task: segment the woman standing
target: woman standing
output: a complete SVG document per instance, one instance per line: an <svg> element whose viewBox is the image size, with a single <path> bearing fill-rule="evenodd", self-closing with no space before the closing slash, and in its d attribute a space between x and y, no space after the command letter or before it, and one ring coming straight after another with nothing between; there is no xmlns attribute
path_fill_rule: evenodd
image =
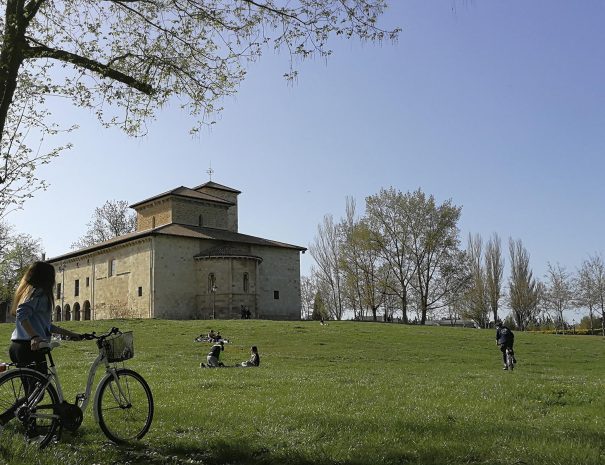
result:
<svg viewBox="0 0 605 465"><path fill-rule="evenodd" d="M16 327L12 334L9 352L10 359L19 366L24 366L35 362L37 370L46 373L46 366L44 353L38 351L41 342L49 342L52 334L57 334L67 336L74 341L81 338L79 334L56 326L52 324L52 310L54 306L53 290L55 285L55 271L53 266L45 262L35 262L28 269L21 280L16 290L11 309L11 313L16 319Z"/></svg>

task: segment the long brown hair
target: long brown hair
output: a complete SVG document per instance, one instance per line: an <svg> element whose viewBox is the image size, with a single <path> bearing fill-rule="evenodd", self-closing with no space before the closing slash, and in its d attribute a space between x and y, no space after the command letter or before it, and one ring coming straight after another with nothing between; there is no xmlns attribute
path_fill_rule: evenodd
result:
<svg viewBox="0 0 605 465"><path fill-rule="evenodd" d="M21 280L15 292L11 308L11 315L16 315L17 307L31 296L35 289L41 289L47 297L49 302L49 311L54 305L53 290L55 283L55 268L50 264L45 262L37 261L32 264L27 270Z"/></svg>

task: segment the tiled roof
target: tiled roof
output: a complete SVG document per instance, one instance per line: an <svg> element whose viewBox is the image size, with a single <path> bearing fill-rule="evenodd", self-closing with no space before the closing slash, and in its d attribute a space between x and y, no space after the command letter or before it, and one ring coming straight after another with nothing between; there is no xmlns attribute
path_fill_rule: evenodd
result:
<svg viewBox="0 0 605 465"><path fill-rule="evenodd" d="M170 196L174 196L212 202L227 205L233 205L235 204L215 196L182 186L179 187L130 205L130 208L135 208L141 205L160 198Z"/></svg>
<svg viewBox="0 0 605 465"><path fill-rule="evenodd" d="M210 181L194 188L195 191L204 187L213 188L218 190L222 190L234 193L239 194L242 192L240 191L223 185Z"/></svg>
<svg viewBox="0 0 605 465"><path fill-rule="evenodd" d="M239 243L271 247L292 249L305 252L306 248L294 245L262 238L220 229L201 227L172 223L152 229L130 233L103 242L89 247L71 252L55 257L49 259L48 262L53 262L67 259L101 250L116 245L128 242L149 236L158 235L185 237L196 239L204 239L224 242Z"/></svg>
<svg viewBox="0 0 605 465"><path fill-rule="evenodd" d="M97 244L70 252L47 260L52 263L52 262L70 258L81 255L93 252L98 250L134 240L148 236L152 234L153 230L147 230L143 231L138 231L122 235Z"/></svg>
<svg viewBox="0 0 605 465"><path fill-rule="evenodd" d="M241 242L249 244L269 246L283 248L290 248L302 251L307 249L306 248L294 245L253 236L243 234L226 230L173 223L157 228L157 234L163 234L180 236L185 237L191 237L228 242Z"/></svg>

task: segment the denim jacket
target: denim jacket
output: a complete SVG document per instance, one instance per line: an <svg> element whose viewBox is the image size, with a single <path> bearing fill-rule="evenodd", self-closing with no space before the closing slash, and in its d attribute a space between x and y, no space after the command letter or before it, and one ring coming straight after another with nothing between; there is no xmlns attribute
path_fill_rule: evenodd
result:
<svg viewBox="0 0 605 465"><path fill-rule="evenodd" d="M51 335L51 324L52 312L51 303L48 298L44 293L42 289L35 289L29 298L17 306L16 314L16 327L11 336L11 340L30 340L31 336L24 329L22 323L24 320L28 320L37 334L42 338L49 339Z"/></svg>

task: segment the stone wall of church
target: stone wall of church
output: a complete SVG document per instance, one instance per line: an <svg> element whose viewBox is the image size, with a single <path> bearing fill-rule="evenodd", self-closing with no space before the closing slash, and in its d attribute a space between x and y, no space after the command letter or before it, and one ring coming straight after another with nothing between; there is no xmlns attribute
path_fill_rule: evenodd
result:
<svg viewBox="0 0 605 465"><path fill-rule="evenodd" d="M141 206L137 208L137 224L136 229L139 231L145 230L171 223L172 221L172 203L170 199L160 199L152 203Z"/></svg>
<svg viewBox="0 0 605 465"><path fill-rule="evenodd" d="M238 194L235 192L225 191L227 190L213 188L208 186L204 186L197 191L212 195L221 199L234 203L234 205L229 208L228 212L228 216L227 229L234 232L238 232Z"/></svg>
<svg viewBox="0 0 605 465"><path fill-rule="evenodd" d="M169 236L156 236L155 240L154 267L154 286L155 296L153 316L157 318L176 319L187 319L196 318L196 297L199 287L195 265L193 257L201 251L199 241L188 238Z"/></svg>
<svg viewBox="0 0 605 465"><path fill-rule="evenodd" d="M263 261L258 267L255 260L236 258L222 258L198 260L193 259L200 251L217 245L207 241L202 242L188 238L161 236L155 238L154 270L154 286L155 292L154 317L174 319L214 318L240 318L242 305L248 306L253 318L288 320L300 320L300 267L299 250L252 246L251 254L263 257ZM209 273L215 274L216 293L212 294L209 289ZM243 292L244 273L248 273L249 292ZM276 299L275 290L279 294Z"/></svg>
<svg viewBox="0 0 605 465"><path fill-rule="evenodd" d="M197 299L198 317L205 319L215 318L220 319L226 319L241 318L242 306L250 311L252 317L256 318L256 260L239 257L225 257L197 260L197 271L199 286L199 292ZM211 275L213 275L216 289L214 294L211 290Z"/></svg>
<svg viewBox="0 0 605 465"><path fill-rule="evenodd" d="M53 262L57 274L56 278L62 289L60 297L55 290L55 305L61 308L60 318L53 312L54 320L77 319L74 309L80 308L82 312L86 304L91 306L91 319L130 318L146 318L150 316L151 297L150 293L151 283L150 277L151 263L151 239L149 238L138 242L115 246L102 251L77 257L61 262ZM83 313L79 319L84 319Z"/></svg>
<svg viewBox="0 0 605 465"><path fill-rule="evenodd" d="M176 223L199 226L200 214L202 217L202 222L201 226L222 229L227 229L228 223L228 214L227 207L219 205L207 203L203 203L187 199L179 199L173 199L172 206L172 221Z"/></svg>
<svg viewBox="0 0 605 465"><path fill-rule="evenodd" d="M292 320L299 320L301 315L300 272L300 254L298 250L257 246L252 248L252 254L263 257L263 262L259 265L258 288L258 304L257 308L258 318L267 319Z"/></svg>
<svg viewBox="0 0 605 465"><path fill-rule="evenodd" d="M300 266L299 251L272 247L250 246L250 254L264 258L260 265L256 260L242 257L231 257L197 260L192 257L217 245L211 241L180 237L158 235L62 261L53 261L62 291L55 304L60 307L58 320L65 320L69 310L70 319L75 319L75 308L84 309L86 305L91 306L91 319L128 318L155 318L179 319L213 318L240 318L242 306L248 307L253 318L288 320L298 320L300 316ZM214 273L217 291L213 294L209 290L208 275Z"/></svg>

